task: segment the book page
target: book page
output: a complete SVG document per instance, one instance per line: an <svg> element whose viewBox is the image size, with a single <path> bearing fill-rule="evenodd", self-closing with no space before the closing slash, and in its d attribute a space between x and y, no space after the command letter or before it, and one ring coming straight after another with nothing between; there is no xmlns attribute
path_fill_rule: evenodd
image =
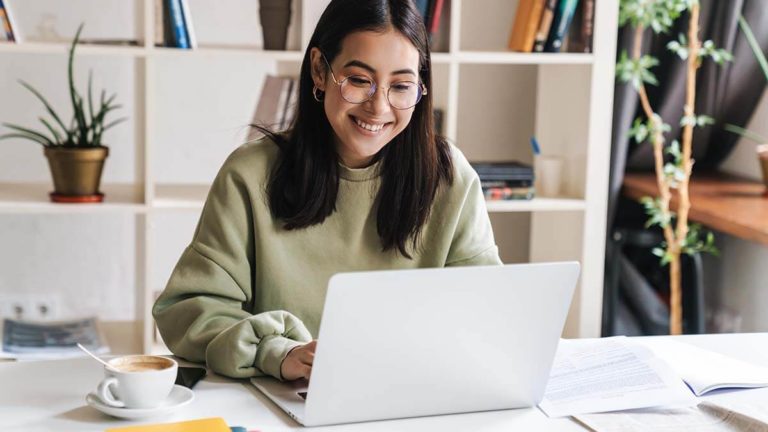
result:
<svg viewBox="0 0 768 432"><path fill-rule="evenodd" d="M695 405L695 399L683 381L661 360L653 356L652 352L646 348L629 343L623 336L614 338L567 340L560 341L544 398L539 407L550 417L661 406L674 407Z"/></svg>
<svg viewBox="0 0 768 432"><path fill-rule="evenodd" d="M651 349L655 355L665 361L690 387L696 395L700 396L712 390L722 388L755 388L768 386L768 368L758 366L715 352L697 347L687 343L667 339L653 338L641 338L634 341ZM696 358L695 362L689 361Z"/></svg>
<svg viewBox="0 0 768 432"><path fill-rule="evenodd" d="M611 413L575 415L575 419L597 432L609 431L614 432L733 432L739 431L762 432L768 431L768 424L736 411L707 402L703 402L696 407L690 407L673 409L653 408Z"/></svg>

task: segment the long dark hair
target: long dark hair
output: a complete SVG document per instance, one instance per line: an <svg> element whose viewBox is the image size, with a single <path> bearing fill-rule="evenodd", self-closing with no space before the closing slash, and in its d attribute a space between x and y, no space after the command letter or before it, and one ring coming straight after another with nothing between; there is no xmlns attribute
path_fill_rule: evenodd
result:
<svg viewBox="0 0 768 432"><path fill-rule="evenodd" d="M406 257L411 258L406 246L410 239L413 249L417 248L419 235L428 218L439 186L443 183L453 183L453 173L449 146L443 137L436 136L432 111L431 61L428 40L422 18L410 0L332 0L322 15L308 45L301 67L297 111L292 127L284 134L274 133L264 128L258 128L276 142L281 151L268 183L269 203L273 216L283 221L286 230L298 229L322 223L335 209L339 183L338 157L332 139L332 129L324 112L323 105L314 100L312 93L314 83L311 74L311 48L318 47L330 63L340 52L344 37L356 31L383 31L393 28L409 39L419 52L419 76L429 92L416 106L408 126L380 151L374 158L380 162L381 185L377 197L377 230L384 250L396 249Z"/></svg>

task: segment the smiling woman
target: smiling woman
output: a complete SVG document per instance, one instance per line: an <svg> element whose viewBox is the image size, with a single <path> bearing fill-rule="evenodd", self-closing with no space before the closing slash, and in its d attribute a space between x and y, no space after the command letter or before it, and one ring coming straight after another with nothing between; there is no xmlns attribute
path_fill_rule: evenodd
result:
<svg viewBox="0 0 768 432"><path fill-rule="evenodd" d="M321 314L328 281L334 273L366 270L500 264L478 177L460 151L435 134L432 114L430 53L423 21L411 0L332 0L320 19L306 50L301 68L296 118L288 131L279 134L260 127L267 137L243 145L229 157L214 181L191 244L186 248L153 312L164 341L175 355L194 361L206 361L214 371L237 378L266 374L285 380L310 377Z"/></svg>

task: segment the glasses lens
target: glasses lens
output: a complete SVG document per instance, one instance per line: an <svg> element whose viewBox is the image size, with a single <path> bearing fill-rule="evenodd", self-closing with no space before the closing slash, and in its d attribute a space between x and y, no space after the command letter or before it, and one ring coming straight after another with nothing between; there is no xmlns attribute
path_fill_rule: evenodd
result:
<svg viewBox="0 0 768 432"><path fill-rule="evenodd" d="M362 103L366 101L370 98L374 84L370 79L360 76L350 76L342 82L341 89L342 97L347 101L351 103Z"/></svg>
<svg viewBox="0 0 768 432"><path fill-rule="evenodd" d="M392 84L388 91L387 97L392 106L397 109L407 109L416 105L419 101L422 95L421 87L417 83L405 81L403 82L399 82Z"/></svg>

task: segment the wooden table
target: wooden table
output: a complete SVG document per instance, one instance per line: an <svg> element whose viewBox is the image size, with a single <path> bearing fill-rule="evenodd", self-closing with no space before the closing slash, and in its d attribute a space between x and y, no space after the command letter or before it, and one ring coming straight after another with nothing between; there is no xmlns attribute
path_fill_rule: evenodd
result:
<svg viewBox="0 0 768 432"><path fill-rule="evenodd" d="M768 197L765 186L761 183L721 174L694 175L690 184L691 208L689 214L689 219L707 226L712 229L744 239L768 245ZM655 175L651 173L626 173L623 185L623 193L633 199L639 199L645 196L658 196L658 191ZM673 198L671 207L677 211L677 199Z"/></svg>

